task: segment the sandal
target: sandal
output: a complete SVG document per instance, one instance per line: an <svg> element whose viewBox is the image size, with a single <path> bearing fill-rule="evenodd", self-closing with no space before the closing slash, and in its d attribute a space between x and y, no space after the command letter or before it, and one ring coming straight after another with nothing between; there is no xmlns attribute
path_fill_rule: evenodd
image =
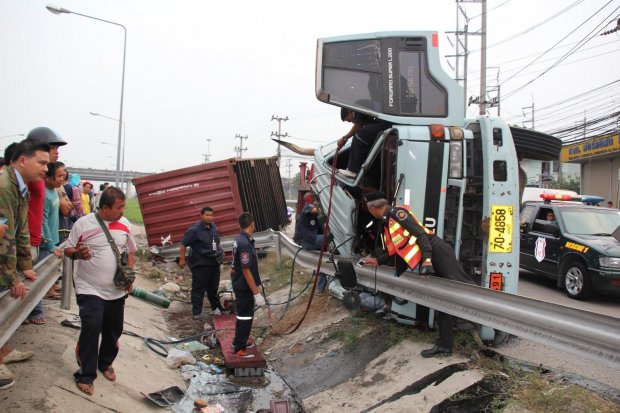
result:
<svg viewBox="0 0 620 413"><path fill-rule="evenodd" d="M46 324L46 319L44 318L35 318L27 320L32 324L41 325Z"/></svg>
<svg viewBox="0 0 620 413"><path fill-rule="evenodd" d="M87 395L93 395L94 391L94 384L92 383L84 383L77 381L76 382L76 386L79 390Z"/></svg>
<svg viewBox="0 0 620 413"><path fill-rule="evenodd" d="M55 293L53 294L49 294L44 297L45 299L54 300L61 300L61 295L59 294L55 294Z"/></svg>
<svg viewBox="0 0 620 413"><path fill-rule="evenodd" d="M108 380L113 382L116 380L116 376L114 370L112 366L108 366L105 370L101 371L104 377Z"/></svg>

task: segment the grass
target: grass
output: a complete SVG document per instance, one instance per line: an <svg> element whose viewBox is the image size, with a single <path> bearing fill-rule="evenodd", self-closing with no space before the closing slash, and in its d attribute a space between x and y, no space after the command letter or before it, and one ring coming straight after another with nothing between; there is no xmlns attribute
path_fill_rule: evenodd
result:
<svg viewBox="0 0 620 413"><path fill-rule="evenodd" d="M130 198L126 200L126 205L124 215L130 222L137 224L143 224L143 219L138 200L135 196L134 198Z"/></svg>

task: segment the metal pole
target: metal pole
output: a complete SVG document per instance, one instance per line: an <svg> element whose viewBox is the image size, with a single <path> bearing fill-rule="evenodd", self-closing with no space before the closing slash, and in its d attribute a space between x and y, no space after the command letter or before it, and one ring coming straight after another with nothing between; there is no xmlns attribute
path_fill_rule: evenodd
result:
<svg viewBox="0 0 620 413"><path fill-rule="evenodd" d="M124 88L125 76L126 41L127 35L127 31L124 25L114 22L92 16L70 11L66 9L49 5L45 7L51 12L55 14L63 14L61 13L73 14L87 18L115 25L123 28L124 32L123 60L122 65L122 72L121 93L120 102L118 134L117 157L115 179L115 186L119 188L121 161L122 129L123 117Z"/></svg>
<svg viewBox="0 0 620 413"><path fill-rule="evenodd" d="M282 260L282 245L281 236L280 232L278 232L273 235L275 237L276 249L275 247L276 253L276 260L278 265L280 265Z"/></svg>
<svg viewBox="0 0 620 413"><path fill-rule="evenodd" d="M60 307L61 309L68 310L70 309L72 293L73 279L73 260L66 256L63 257L62 280L62 293Z"/></svg>
<svg viewBox="0 0 620 413"><path fill-rule="evenodd" d="M482 21L481 36L481 75L480 92L479 115L486 115L486 34L487 26L486 22L487 16L487 7L486 0L482 0L482 12L481 17Z"/></svg>

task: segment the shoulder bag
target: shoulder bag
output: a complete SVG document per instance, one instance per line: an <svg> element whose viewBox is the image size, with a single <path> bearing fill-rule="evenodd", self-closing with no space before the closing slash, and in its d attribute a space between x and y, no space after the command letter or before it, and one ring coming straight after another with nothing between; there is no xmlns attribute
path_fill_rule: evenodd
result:
<svg viewBox="0 0 620 413"><path fill-rule="evenodd" d="M115 286L122 290L127 290L136 278L135 273L128 265L128 256L126 252L120 253L116 245L114 240L99 213L95 213L96 218L103 230L112 249L117 260L117 266L113 280Z"/></svg>

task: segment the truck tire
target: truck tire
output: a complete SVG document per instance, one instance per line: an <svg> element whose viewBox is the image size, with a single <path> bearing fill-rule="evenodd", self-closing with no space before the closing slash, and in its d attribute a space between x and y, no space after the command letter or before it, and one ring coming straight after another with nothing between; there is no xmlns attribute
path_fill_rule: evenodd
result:
<svg viewBox="0 0 620 413"><path fill-rule="evenodd" d="M563 268L561 282L562 287L569 298L580 300L584 300L590 297L592 289L591 288L589 275L585 265L579 261L572 261L564 265Z"/></svg>

